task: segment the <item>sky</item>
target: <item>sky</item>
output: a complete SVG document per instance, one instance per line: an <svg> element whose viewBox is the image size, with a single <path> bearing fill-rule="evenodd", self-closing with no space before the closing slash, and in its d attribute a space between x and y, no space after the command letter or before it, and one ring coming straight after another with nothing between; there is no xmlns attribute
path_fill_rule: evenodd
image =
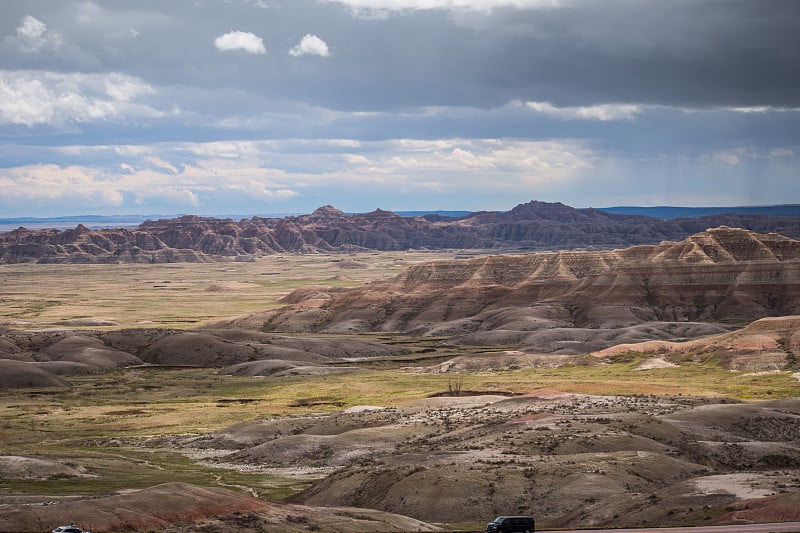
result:
<svg viewBox="0 0 800 533"><path fill-rule="evenodd" d="M328 204L348 212L387 210L505 210L534 199L580 207L639 205L725 206L800 203L800 2L789 0L81 0L0 1L0 217L97 214L168 214L241 215L309 212Z"/></svg>

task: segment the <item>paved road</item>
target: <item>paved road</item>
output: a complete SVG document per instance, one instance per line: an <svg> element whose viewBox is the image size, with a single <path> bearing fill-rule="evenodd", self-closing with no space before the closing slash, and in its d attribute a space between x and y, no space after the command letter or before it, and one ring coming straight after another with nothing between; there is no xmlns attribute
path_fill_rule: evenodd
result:
<svg viewBox="0 0 800 533"><path fill-rule="evenodd" d="M787 522L785 523L751 524L739 525L711 526L685 527L645 528L616 529L596 530L560 530L556 533L767 533L800 532L800 522Z"/></svg>

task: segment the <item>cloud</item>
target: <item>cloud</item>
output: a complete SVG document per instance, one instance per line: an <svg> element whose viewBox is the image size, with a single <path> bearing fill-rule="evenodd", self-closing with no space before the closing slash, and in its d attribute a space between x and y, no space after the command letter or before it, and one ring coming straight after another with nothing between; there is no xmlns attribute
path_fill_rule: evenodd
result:
<svg viewBox="0 0 800 533"><path fill-rule="evenodd" d="M42 39L47 30L47 25L32 16L28 15L23 18L19 27L17 27L16 31L19 37L30 40Z"/></svg>
<svg viewBox="0 0 800 533"><path fill-rule="evenodd" d="M219 51L230 51L241 50L253 54L265 54L267 51L264 45L262 38L250 32L232 31L216 38L214 44Z"/></svg>
<svg viewBox="0 0 800 533"><path fill-rule="evenodd" d="M642 106L634 104L604 104L589 106L557 107L547 102L536 102L531 101L525 102L525 106L534 111L548 116L565 120L591 120L604 121L631 120L642 111Z"/></svg>
<svg viewBox="0 0 800 533"><path fill-rule="evenodd" d="M800 197L797 172L800 149L800 69L796 68L800 39L796 26L800 1L757 2L625 0L256 0L153 2L27 0L1 3L5 24L0 45L0 168L52 163L65 175L85 166L113 199L119 190L125 202L116 213L129 209L138 191L160 191L159 186L174 186L159 204L157 192L142 198L141 212L169 212L167 197L191 202L190 190L206 213L260 212L249 199L275 202L283 213L330 202L344 209L410 207L424 202L430 207L508 208L521 198L539 198L579 205L619 202L627 192L658 203L688 197L695 185L703 202L720 202L723 194L745 204L749 194L766 202ZM93 205L76 197L73 203L17 202L9 207L42 213ZM352 16L357 11L386 20L369 22ZM239 60L256 61L260 68L242 68ZM322 46L312 46L314 35L327 45L328 59ZM425 188L442 194L413 194ZM615 31L623 19L627 31Z"/></svg>
<svg viewBox="0 0 800 533"><path fill-rule="evenodd" d="M256 199L269 202L286 201L297 194L293 189L276 182L274 178L287 177L283 171L241 165L228 168L218 167L207 161L200 161L195 165L182 165L180 170L162 158L149 156L139 161L120 161L105 167L78 165L39 164L0 169L0 207L7 211L19 209L20 205L48 210L88 212L104 212L111 208L135 209L139 206L146 211L157 206L164 206L174 212L190 207L215 208L217 200L222 196L233 197L235 204ZM110 147L105 147L107 152L117 153ZM92 158L82 157L83 162Z"/></svg>
<svg viewBox="0 0 800 533"><path fill-rule="evenodd" d="M223 189L230 191L246 194L249 198L258 198L270 201L283 201L297 196L296 192L287 188L277 189L271 188L264 183L256 179L251 179L225 185Z"/></svg>
<svg viewBox="0 0 800 533"><path fill-rule="evenodd" d="M166 170L172 175L178 174L178 169L168 162L159 157L154 156L150 156L145 158L146 162L157 168Z"/></svg>
<svg viewBox="0 0 800 533"><path fill-rule="evenodd" d="M511 7L521 9L527 9L556 8L571 2L567 0L326 0L330 2L338 3L348 6L355 14L375 13L384 14L388 12L394 12L420 10L458 10L488 12L497 8Z"/></svg>
<svg viewBox="0 0 800 533"><path fill-rule="evenodd" d="M13 191L16 203L47 206L78 195L82 211L123 204L132 209L169 205L174 213L185 206L216 210L222 197L244 214L259 212L254 202L285 203L300 197L315 198L319 192L335 185L342 194L356 195L366 187L392 194L402 190L405 195L434 190L446 195L466 190L477 192L485 188L488 179L496 189L526 191L571 179L591 166L591 151L576 143L482 139L400 139L368 142L345 139L242 141L202 143L158 143L139 148L133 145L73 147L74 166L51 162L0 169L0 189ZM40 148L35 158L56 161L65 156L55 148ZM227 157L232 153L241 154L235 158Z"/></svg>
<svg viewBox="0 0 800 533"><path fill-rule="evenodd" d="M720 151L706 154L705 157L716 164L720 164L726 167L738 167L742 161L742 157L747 155L745 151L740 149L741 150Z"/></svg>
<svg viewBox="0 0 800 533"><path fill-rule="evenodd" d="M800 112L800 107L785 107L763 106L751 106L747 107L736 107L728 108L728 110L740 113L751 114L773 113L796 112Z"/></svg>
<svg viewBox="0 0 800 533"><path fill-rule="evenodd" d="M77 123L159 117L164 114L151 106L135 101L141 97L154 94L155 90L140 79L119 73L102 74L62 73L46 71L14 71L0 70L0 124L15 124L29 126L44 124L55 126L65 126Z"/></svg>
<svg viewBox="0 0 800 533"><path fill-rule="evenodd" d="M21 21L20 25L16 29L16 41L20 50L26 53L34 53L46 49L55 49L61 46L63 39L60 33L48 31L47 25L43 22L30 15L26 15Z"/></svg>
<svg viewBox="0 0 800 533"><path fill-rule="evenodd" d="M278 8L281 6L277 2L264 0L249 0L245 3L254 7L264 9L269 9Z"/></svg>
<svg viewBox="0 0 800 533"><path fill-rule="evenodd" d="M359 155L353 154L346 154L344 158L348 165L374 165L374 162L370 160L363 155L357 154Z"/></svg>
<svg viewBox="0 0 800 533"><path fill-rule="evenodd" d="M317 55L323 57L328 57L330 54L328 44L320 38L312 34L306 34L298 44L289 51L289 54L296 57L307 55Z"/></svg>
<svg viewBox="0 0 800 533"><path fill-rule="evenodd" d="M793 150L786 148L779 147L771 150L769 155L773 157L794 157L795 153Z"/></svg>
<svg viewBox="0 0 800 533"><path fill-rule="evenodd" d="M7 162L12 153L25 151L28 160L45 162L16 164L0 169L0 210L22 216L45 212L73 213L104 212L235 214L307 212L328 202L350 212L377 207L389 209L507 209L526 199L561 201L577 207L671 203L691 205L746 205L781 202L800 194L800 183L796 181L797 151L793 146L775 147L737 146L689 155L668 152L655 157L633 157L601 151L592 141L471 138L403 138L374 141L328 138L316 139L233 140L222 142L173 142L132 145L17 146L0 152L0 158Z"/></svg>
<svg viewBox="0 0 800 533"><path fill-rule="evenodd" d="M103 82L105 87L105 92L112 100L120 102L128 102L142 96L154 94L155 90L151 86L136 78L124 74L116 73L112 73L104 76Z"/></svg>
<svg viewBox="0 0 800 533"><path fill-rule="evenodd" d="M7 208L21 202L43 205L61 201L74 201L81 205L92 205L100 207L112 207L122 205L123 197L121 190L103 180L102 172L97 169L79 166L62 166L51 164L41 164L0 170L0 187L4 192L1 204Z"/></svg>
<svg viewBox="0 0 800 533"><path fill-rule="evenodd" d="M430 181L432 176L436 176L437 189L452 193L462 188L481 188L489 180L493 187L526 187L533 183L556 182L566 180L592 167L592 152L576 142L533 141L502 139L441 139L433 140L411 139L397 139L364 144L364 150L370 154L369 167L359 168L367 161L363 154L351 153L344 156L347 163L354 166L349 168L349 175L363 173L364 177L381 175L392 176L398 181L407 182L411 188Z"/></svg>
<svg viewBox="0 0 800 533"><path fill-rule="evenodd" d="M166 185L149 188L151 189L135 191L134 196L135 196L134 205L146 205L149 201L156 200L160 202L165 201L178 206L187 206L196 207L200 205L200 201L196 193L188 189Z"/></svg>
<svg viewBox="0 0 800 533"><path fill-rule="evenodd" d="M362 91L357 85L330 93L357 103L350 105L364 109L452 104L489 108L511 100L546 102L556 106L578 107L606 103L639 103L708 109L736 107L743 112L769 111L768 107L792 109L800 106L799 71L792 62L800 43L791 20L800 14L800 3L784 2L781 9L770 9L769 3L711 2L679 2L680 6L651 0L568 1L564 2L509 0L328 0L354 13L377 12L392 18L381 25L380 38L358 48L359 31L347 36L326 28L328 37L361 61L353 61L353 73L342 78L361 81ZM369 68L372 84L366 84L357 69ZM631 31L614 31L622 17ZM394 14L414 14L401 19ZM382 64L373 58L387 58Z"/></svg>

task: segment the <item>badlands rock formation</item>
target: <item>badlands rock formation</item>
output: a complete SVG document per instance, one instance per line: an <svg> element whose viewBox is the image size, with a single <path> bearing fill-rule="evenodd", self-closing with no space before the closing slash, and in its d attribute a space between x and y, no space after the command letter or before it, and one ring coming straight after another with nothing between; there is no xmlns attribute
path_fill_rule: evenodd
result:
<svg viewBox="0 0 800 533"><path fill-rule="evenodd" d="M287 307L243 319L233 323L277 331L359 332L364 331L397 331L415 335L446 336L453 342L476 345L519 344L536 346L538 351L578 353L600 349L615 344L653 339L679 339L724 332L720 326L708 326L707 322L745 323L758 317L800 314L800 242L777 234L759 234L740 229L721 227L695 234L683 240L610 251L549 253L486 256L472 259L431 262L412 267L393 280L377 282L358 289L305 292L301 290L286 297Z"/></svg>
<svg viewBox="0 0 800 533"><path fill-rule="evenodd" d="M14 330L0 331L0 389L23 388L56 388L69 386L67 377L109 371L120 367L142 365L205 367L224 367L223 373L235 375L315 375L355 371L351 368L332 364L344 361L403 355L410 353L406 348L351 338L307 337L302 338L234 329L189 331L158 329L124 329L107 332L56 330L27 332Z"/></svg>
<svg viewBox="0 0 800 533"><path fill-rule="evenodd" d="M525 396L485 395L429 398L398 408L367 407L304 417L254 420L230 427L209 436L184 438L182 446L217 450L220 462L262 468L328 467L336 471L290 500L305 505L362 507L396 513L431 522L485 521L487 517L508 513L535 514L542 528L630 527L689 523L706 524L736 520L736 512L761 509L762 519L800 520L800 477L800 400L785 400L753 404L686 397L625 397L580 395L541 390Z"/></svg>
<svg viewBox="0 0 800 533"><path fill-rule="evenodd" d="M304 288L285 297L285 307L211 325L202 330L182 331L150 329L97 332L44 331L38 332L8 331L0 334L0 387L66 387L65 377L142 364L227 367L225 372L237 375L295 375L353 371L331 362L403 355L409 352L397 346L346 338L346 334L375 331L442 338L443 344L512 347L525 352L567 355L585 354L614 346L656 341L680 341L725 333L757 318L800 314L800 242L775 234L756 234L745 230L722 227L696 234L682 241L597 252L560 252L519 255L500 255L425 263L410 268L393 280L376 282L357 289ZM758 348L759 358L745 357L746 364L764 368L785 366L796 349L796 335L773 337L769 348ZM292 337L281 333L331 333L342 337ZM726 360L736 368L737 353L730 352ZM655 344L655 350L672 351L670 345ZM636 351L649 351L648 345L642 345Z"/></svg>
<svg viewBox="0 0 800 533"><path fill-rule="evenodd" d="M800 239L800 218L759 215L719 215L696 218L665 220L635 215L616 215L592 209L575 209L562 204L535 202L520 205L507 212L478 212L462 218L450 218L434 215L423 217L405 217L380 209L364 214L346 214L330 206L321 207L309 215L278 218L221 219L192 216L145 222L134 229L109 229L93 230L81 225L67 231L19 229L0 235L0 263L34 262L48 263L193 262L224 260L244 260L276 253L343 252L361 250L453 249L550 250L583 248L604 249L682 239L693 233L723 224L761 232L773 231Z"/></svg>
<svg viewBox="0 0 800 533"><path fill-rule="evenodd" d="M734 370L779 370L787 367L795 367L800 361L800 316L762 318L739 330L684 342L664 341L652 341L630 344L619 344L591 354L597 357L611 357L621 353L630 352L650 353L668 362L679 362L696 357L705 357L712 353L719 359L724 367Z"/></svg>

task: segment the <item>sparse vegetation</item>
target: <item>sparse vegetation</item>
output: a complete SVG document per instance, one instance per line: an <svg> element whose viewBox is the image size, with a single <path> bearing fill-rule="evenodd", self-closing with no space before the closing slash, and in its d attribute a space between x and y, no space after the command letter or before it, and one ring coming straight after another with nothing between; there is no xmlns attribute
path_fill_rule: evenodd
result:
<svg viewBox="0 0 800 533"><path fill-rule="evenodd" d="M798 397L798 382L789 369L771 372L731 371L722 352L706 348L680 353L658 353L679 366L639 370L651 354L630 349L608 357L539 355L514 352L515 345L476 346L443 344L441 338L372 333L356 336L394 349L378 355L331 360L327 365L357 367L355 372L315 375L224 375L215 368L125 368L102 373L68 376L70 388L0 390L0 456L44 458L80 470L81 476L61 472L48 477L0 477L0 498L55 501L79 495L98 495L180 481L197 487L219 487L272 502L298 499L315 504L315 494L343 494L335 483L353 476L353 493L341 501L442 522L425 514L422 501L443 491L475 513L530 512L542 515L547 525L586 524L595 519L605 524L640 524L655 501L665 509L660 524L709 523L722 514L721 508L681 511L678 498L659 485L670 471L676 483L712 473L708 468L735 469L742 465L773 471L782 494L797 494L797 482L780 472L795 469L800 458L782 444L766 454L735 441L716 447L687 440L668 418L684 408L750 400L778 400ZM215 319L278 306L277 299L294 289L326 282L317 269L330 262L330 257L297 257L250 263L88 266L107 274L103 298L101 275L82 276L70 265L55 265L54 276L36 287L32 282L43 265L3 265L28 281L4 292L3 300L14 302L4 320L47 326L65 320L110 320L128 327L144 320L180 329ZM431 255L366 255L359 260L376 268L347 270L355 276L335 283L346 286L393 274L394 256L427 258ZM760 419L735 426L750 437L792 443L794 426ZM560 480L570 481L580 513L572 515L537 502L557 501ZM243 512L213 526L221 532L249 525L268 529L262 515ZM259 350L278 349L277 340L245 337L240 346L252 361ZM608 505L608 490L630 493L629 508L609 506L607 516L594 514ZM329 334L318 344L345 347L352 337ZM53 304L18 316L22 299ZM192 354L214 340L209 334L193 333ZM286 510L285 523L304 528L317 525L296 520L304 514ZM448 517L450 526L478 527L462 513ZM403 314L393 304L382 309L382 315ZM152 328L143 339L158 339L164 330ZM779 341L782 351L792 354L789 337ZM308 338L289 335L291 342L308 343ZM561 401L564 392L579 395ZM123 290L126 275L134 280Z"/></svg>
<svg viewBox="0 0 800 533"><path fill-rule="evenodd" d="M160 327L190 328L211 321L265 310L277 306L276 301L296 288L318 284L340 287L360 286L366 281L393 276L415 262L453 257L449 252L399 252L379 254L356 254L354 258L368 267L343 270L331 262L337 255L272 256L249 262L127 264L99 265L49 264L0 264L0 273L5 281L2 286L3 313L0 317L0 325L31 328L56 326L67 320L80 319L87 321L85 327L98 328L90 320L102 320L115 323L106 328L131 327Z"/></svg>

